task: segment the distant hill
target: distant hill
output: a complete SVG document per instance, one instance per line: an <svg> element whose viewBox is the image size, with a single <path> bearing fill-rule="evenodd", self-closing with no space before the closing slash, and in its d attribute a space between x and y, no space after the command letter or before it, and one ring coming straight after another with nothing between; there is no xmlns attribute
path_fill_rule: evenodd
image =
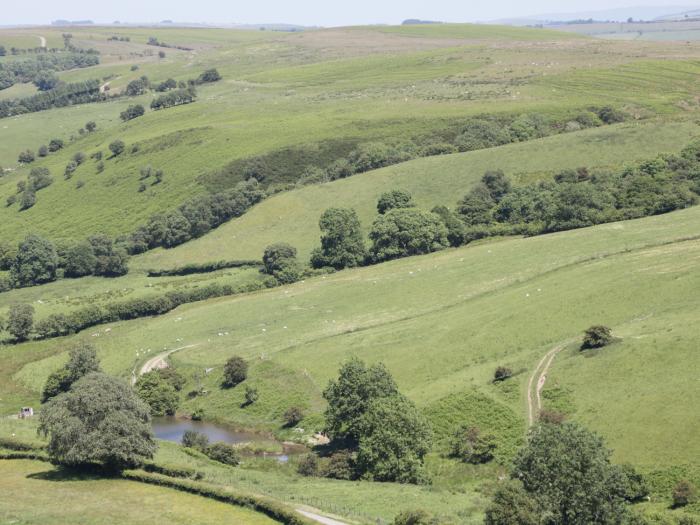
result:
<svg viewBox="0 0 700 525"><path fill-rule="evenodd" d="M402 25L411 25L430 24L441 24L444 22L415 19L407 19L402 22Z"/></svg>
<svg viewBox="0 0 700 525"><path fill-rule="evenodd" d="M515 25L522 25L545 24L553 22L565 22L573 20L586 20L591 19L601 21L624 21L630 18L637 20L649 20L678 17L683 18L684 13L693 12L700 13L696 6L689 6L638 6L578 12L548 13L524 17L502 19L490 21L492 23Z"/></svg>

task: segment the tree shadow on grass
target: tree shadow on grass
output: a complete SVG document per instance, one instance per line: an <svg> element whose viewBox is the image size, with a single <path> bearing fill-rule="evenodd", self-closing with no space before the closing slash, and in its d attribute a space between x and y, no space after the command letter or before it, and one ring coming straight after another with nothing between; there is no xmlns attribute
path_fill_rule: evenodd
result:
<svg viewBox="0 0 700 525"><path fill-rule="evenodd" d="M118 473L105 471L90 466L88 467L75 468L59 466L51 470L28 474L27 478L40 480L57 482L68 481L92 481L102 479L114 479L119 478Z"/></svg>

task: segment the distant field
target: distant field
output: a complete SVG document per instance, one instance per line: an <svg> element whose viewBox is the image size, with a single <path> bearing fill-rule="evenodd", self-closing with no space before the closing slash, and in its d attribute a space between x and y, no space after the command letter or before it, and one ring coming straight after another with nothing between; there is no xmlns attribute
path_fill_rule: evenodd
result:
<svg viewBox="0 0 700 525"><path fill-rule="evenodd" d="M239 523L254 525L272 524L276 522L256 512L169 489L116 479L101 479L61 472L48 463L23 460L0 460L0 486L3 496L0 500L0 522L9 523L62 525L69 523L77 525L103 523L118 523L128 525L163 522L185 525L196 523L204 525Z"/></svg>
<svg viewBox="0 0 700 525"><path fill-rule="evenodd" d="M553 29L583 35L588 35L608 39L633 40L664 41L695 41L700 39L700 21L677 21L679 22L621 23L566 24L550 26Z"/></svg>

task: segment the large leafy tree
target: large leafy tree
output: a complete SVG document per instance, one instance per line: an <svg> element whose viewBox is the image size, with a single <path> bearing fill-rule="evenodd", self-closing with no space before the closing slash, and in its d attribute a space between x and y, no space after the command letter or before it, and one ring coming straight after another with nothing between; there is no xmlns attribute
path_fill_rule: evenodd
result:
<svg viewBox="0 0 700 525"><path fill-rule="evenodd" d="M33 306L26 304L19 304L10 306L8 314L7 329L17 341L23 341L27 340L31 332L33 326L34 312Z"/></svg>
<svg viewBox="0 0 700 525"><path fill-rule="evenodd" d="M383 214L393 209L404 208L409 208L415 206L412 200L411 194L402 190L391 190L393 191L386 192L380 195L377 205L377 210L379 214Z"/></svg>
<svg viewBox="0 0 700 525"><path fill-rule="evenodd" d="M366 253L361 226L355 210L343 208L329 208L321 216L319 224L322 233L321 240L321 247L314 250L310 261L314 267L332 267L336 269L360 266L364 261Z"/></svg>
<svg viewBox="0 0 700 525"><path fill-rule="evenodd" d="M30 234L19 244L18 251L11 269L12 278L18 286L29 286L52 281L56 279L56 272L58 265L58 256L54 245L49 241L34 234Z"/></svg>
<svg viewBox="0 0 700 525"><path fill-rule="evenodd" d="M370 232L369 236L373 243L370 250L374 260L379 262L396 258L433 252L449 246L447 229L440 217L433 213L413 208L403 208L390 210L376 219Z"/></svg>
<svg viewBox="0 0 700 525"><path fill-rule="evenodd" d="M42 402L45 402L54 397L69 390L74 383L88 373L100 371L99 361L94 346L88 343L79 343L69 351L69 359L65 366L50 374L44 387L42 394Z"/></svg>
<svg viewBox="0 0 700 525"><path fill-rule="evenodd" d="M179 403L179 398L173 385L155 370L142 375L136 382L135 389L140 398L148 404L153 416L174 415Z"/></svg>
<svg viewBox="0 0 700 525"><path fill-rule="evenodd" d="M325 414L326 430L332 439L346 441L349 446L357 446L362 432L362 419L374 400L398 395L398 388L393 378L384 365L380 363L368 367L364 362L357 358L352 358L340 367L338 379L330 381L323 394L328 404Z"/></svg>
<svg viewBox="0 0 700 525"><path fill-rule="evenodd" d="M140 400L125 382L101 373L90 373L75 383L69 391L50 400L41 411L39 432L48 438L47 450L52 461L58 464L73 466L98 465L109 470L120 470L140 466L144 461L153 457L156 447L151 425L148 406Z"/></svg>

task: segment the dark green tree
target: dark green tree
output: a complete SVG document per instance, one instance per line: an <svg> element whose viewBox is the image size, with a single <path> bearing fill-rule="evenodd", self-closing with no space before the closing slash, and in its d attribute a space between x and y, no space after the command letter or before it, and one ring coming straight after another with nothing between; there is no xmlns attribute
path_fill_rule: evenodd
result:
<svg viewBox="0 0 700 525"><path fill-rule="evenodd" d="M34 162L35 158L35 153L30 150L26 150L22 152L21 152L18 157L18 161L19 163L28 164Z"/></svg>
<svg viewBox="0 0 700 525"><path fill-rule="evenodd" d="M224 379L223 384L227 387L234 387L242 382L247 378L248 364L244 359L238 356L234 356L228 359L224 367Z"/></svg>
<svg viewBox="0 0 700 525"><path fill-rule="evenodd" d="M192 448L202 451L206 449L209 445L209 440L207 435L203 433L192 430L187 430L182 434L181 442L183 447Z"/></svg>
<svg viewBox="0 0 700 525"><path fill-rule="evenodd" d="M109 148L112 153L115 157L121 154L125 149L125 143L121 140L116 140L109 144Z"/></svg>
<svg viewBox="0 0 700 525"><path fill-rule="evenodd" d="M125 110L120 113L120 119L125 122L144 115L145 114L145 110L143 106L139 104L133 105L128 106Z"/></svg>
<svg viewBox="0 0 700 525"><path fill-rule="evenodd" d="M30 187L25 190L21 195L20 200L20 210L26 210L32 207L36 204L37 199L36 197L36 193L34 189Z"/></svg>
<svg viewBox="0 0 700 525"><path fill-rule="evenodd" d="M474 225L487 224L492 222L492 209L496 204L492 197L488 188L483 184L479 184L472 189L458 204L457 212L461 215L465 223L470 226Z"/></svg>
<svg viewBox="0 0 700 525"><path fill-rule="evenodd" d="M98 465L110 471L137 467L153 457L156 447L151 424L148 406L140 400L129 386L120 380L101 373L92 372L75 382L69 392L56 396L43 407L40 416L39 432L48 438L47 451L52 461L58 464L74 466Z"/></svg>
<svg viewBox="0 0 700 525"><path fill-rule="evenodd" d="M27 340L33 327L34 309L32 305L25 304L10 305L7 321L7 331L18 341L23 341Z"/></svg>
<svg viewBox="0 0 700 525"><path fill-rule="evenodd" d="M53 89L57 86L59 82L59 78L54 72L50 71L42 71L37 74L34 78L33 82L39 91L47 91Z"/></svg>
<svg viewBox="0 0 700 525"><path fill-rule="evenodd" d="M493 171L487 171L483 176L481 180L482 184L487 188L491 197L497 204L505 195L511 191L511 183L510 181L501 170L495 170Z"/></svg>
<svg viewBox="0 0 700 525"><path fill-rule="evenodd" d="M296 258L297 250L287 243L276 243L266 247L263 256L263 262L266 273L275 277L281 284L289 284L300 279L302 272Z"/></svg>
<svg viewBox="0 0 700 525"><path fill-rule="evenodd" d="M58 258L56 250L52 243L34 234L30 234L19 244L17 256L16 256L11 269L12 280L20 287L34 285L52 281L56 279L56 272L58 264Z"/></svg>
<svg viewBox="0 0 700 525"><path fill-rule="evenodd" d="M49 143L49 144L48 148L50 152L54 152L58 151L63 148L64 144L63 140L62 139L54 138Z"/></svg>
<svg viewBox="0 0 700 525"><path fill-rule="evenodd" d="M42 392L42 403L62 393L69 391L72 385L81 378L91 372L99 372L100 368L95 347L88 343L79 343L69 351L69 359L66 365L49 375Z"/></svg>
<svg viewBox="0 0 700 525"><path fill-rule="evenodd" d="M360 266L364 261L366 252L361 226L355 210L343 208L329 208L322 215L319 222L319 226L321 230L321 247L314 250L311 259L311 263L315 268L330 267L337 269Z"/></svg>
<svg viewBox="0 0 700 525"><path fill-rule="evenodd" d="M455 247L461 246L467 242L467 239L464 222L453 212L445 206L436 206L430 211L438 216L439 216L447 229L447 236L450 246Z"/></svg>
<svg viewBox="0 0 700 525"><path fill-rule="evenodd" d="M377 210L379 214L383 214L393 209L414 207L415 205L412 200L411 194L402 190L391 190L393 191L386 192L380 195L377 205Z"/></svg>
<svg viewBox="0 0 700 525"><path fill-rule="evenodd" d="M88 242L83 242L69 248L65 255L64 276L75 278L94 274L97 261L92 245Z"/></svg>
<svg viewBox="0 0 700 525"><path fill-rule="evenodd" d="M697 491L694 485L686 479L682 479L677 483L672 492L673 507L676 508L683 507L698 501Z"/></svg>
<svg viewBox="0 0 700 525"><path fill-rule="evenodd" d="M418 209L406 208L392 210L378 217L375 221L370 231L369 236L372 243L370 250L373 260L378 262L402 257L429 253L445 248L449 245L447 238L447 229L438 215Z"/></svg>
<svg viewBox="0 0 700 525"><path fill-rule="evenodd" d="M326 431L333 440L345 441L348 446L356 447L362 434L361 426L363 417L374 400L381 399L398 395L398 388L393 378L384 365L380 363L368 367L364 362L357 358L352 358L341 366L338 378L330 381L323 393L324 397L328 403L325 413Z"/></svg>
<svg viewBox="0 0 700 525"><path fill-rule="evenodd" d="M497 489L493 497L491 504L486 508L484 523L486 525L542 525L540 518L540 514L535 501L530 494L525 491L521 483L516 481L509 481L500 485Z"/></svg>
<svg viewBox="0 0 700 525"><path fill-rule="evenodd" d="M493 435L482 433L479 428L471 426L462 426L454 434L450 443L451 449L450 453L452 457L458 458L462 461L467 463L478 464L485 463L494 459L494 452L496 448L496 440Z"/></svg>
<svg viewBox="0 0 700 525"><path fill-rule="evenodd" d="M85 124L85 128L88 132L92 133L93 132L97 129L97 124L93 121L89 121Z"/></svg>
<svg viewBox="0 0 700 525"><path fill-rule="evenodd" d="M581 350L600 348L609 345L613 340L612 332L610 328L602 325L595 325L590 327L584 332L584 336L581 347Z"/></svg>
<svg viewBox="0 0 700 525"><path fill-rule="evenodd" d="M216 82L222 78L217 69L213 68L207 70L200 74L198 78L198 83L203 83Z"/></svg>
<svg viewBox="0 0 700 525"><path fill-rule="evenodd" d="M179 404L179 398L174 387L157 372L154 370L140 376L135 385L135 391L140 398L149 405L151 416L174 415Z"/></svg>

